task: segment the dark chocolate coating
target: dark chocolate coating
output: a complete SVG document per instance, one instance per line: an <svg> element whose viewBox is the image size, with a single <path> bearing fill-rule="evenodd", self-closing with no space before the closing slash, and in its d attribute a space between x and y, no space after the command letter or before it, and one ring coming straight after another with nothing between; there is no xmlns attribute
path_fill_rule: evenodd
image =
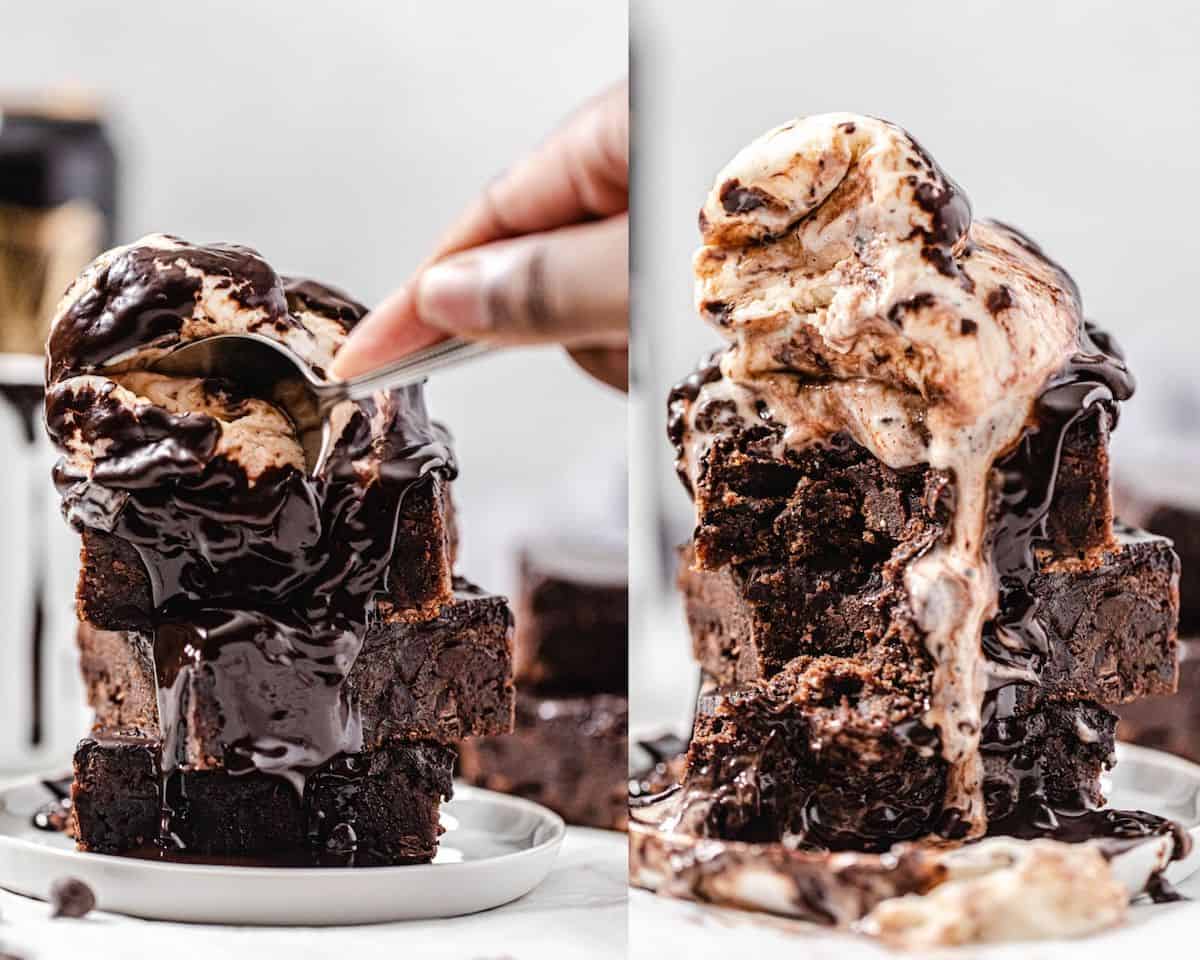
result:
<svg viewBox="0 0 1200 960"><path fill-rule="evenodd" d="M175 343L200 291L200 271L244 307L264 312L260 324L282 331L302 327L289 305L315 311L349 328L366 312L342 294L310 281L283 280L251 249L226 244L184 245L179 250L137 246L122 250L56 324L48 346L47 426L54 441L64 450L76 432L99 452L93 470L79 470L64 456L54 474L66 511L75 523L126 543L141 561L150 587L149 628L152 634L165 769L170 772L187 754L185 691L199 672L221 706L224 765L230 772L263 771L301 778L341 754L362 750L361 720L345 689L376 597L386 592L404 504L411 493L454 476L455 467L446 432L429 421L419 384L359 404L320 473L311 477L290 466L271 467L251 482L242 466L216 453L219 425L205 413L173 414L148 404L132 409L116 401L112 384L75 389L69 379L133 350ZM238 384L209 380L205 388L235 410L242 398Z"/></svg>

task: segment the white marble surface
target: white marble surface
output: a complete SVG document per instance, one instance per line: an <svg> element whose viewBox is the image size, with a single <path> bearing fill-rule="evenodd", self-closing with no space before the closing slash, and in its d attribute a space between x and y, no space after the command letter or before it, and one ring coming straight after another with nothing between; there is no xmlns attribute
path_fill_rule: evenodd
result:
<svg viewBox="0 0 1200 960"><path fill-rule="evenodd" d="M289 960L310 960L335 956L350 960L395 960L399 957L466 960L536 960L540 958L624 958L627 953L626 835L572 827L568 831L557 864L545 881L530 894L504 907L478 914L444 920L329 928L221 927L145 921L99 912L80 920L51 919L46 904L0 891L0 951L31 960L55 960L72 957L100 960L152 957L180 960L234 960L285 957Z"/></svg>

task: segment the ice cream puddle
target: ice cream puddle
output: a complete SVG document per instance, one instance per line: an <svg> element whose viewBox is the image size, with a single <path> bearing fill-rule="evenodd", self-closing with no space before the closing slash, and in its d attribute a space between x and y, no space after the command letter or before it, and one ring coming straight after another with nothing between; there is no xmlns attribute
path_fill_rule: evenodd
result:
<svg viewBox="0 0 1200 960"><path fill-rule="evenodd" d="M63 454L54 474L67 520L125 541L137 552L149 577L154 610L143 627L152 634L163 748L164 838L172 837L170 798L182 783L175 775L181 767L201 768L210 760L193 755L188 738L191 683L211 684L221 708L222 767L230 773L258 771L286 778L302 793L308 772L363 747L359 711L345 693L344 681L359 652L375 595L386 587L400 507L408 491L435 472L451 479L456 468L446 432L429 420L419 386L375 395L373 400L339 406L334 415L336 444L317 475L306 475L296 427L270 398L244 395L235 382L158 375L149 370L155 357L175 344L215 333L253 332L285 342L321 376L364 308L329 287L281 277L249 248L220 244L200 246L156 234L104 254L70 288L56 311L47 349L46 422L52 438Z"/></svg>
<svg viewBox="0 0 1200 960"><path fill-rule="evenodd" d="M1161 838L1171 857L1183 856L1187 838L1149 814L1065 813L1044 808L1036 782L1021 786L1018 806L990 825L984 795L983 754L1013 749L1004 732L1020 690L1038 685L1048 643L1030 585L1047 526L1065 434L1085 416L1116 418L1116 404L1132 395L1133 381L1111 339L1084 321L1078 288L1067 274L1024 234L1002 223L973 219L968 198L906 131L879 119L828 113L785 123L747 146L720 172L699 216L703 244L694 258L696 307L728 343L671 395L669 428L681 478L693 493L710 444L732 424L780 426L777 456L848 437L894 471L922 465L946 475L952 487L948 531L905 566L903 582L933 666L929 704L923 718L947 767L943 812L932 847L883 860L853 853L825 854L686 837L690 803L704 801L675 787L636 800L634 848L650 858L634 869L656 890L679 883L702 900L784 902L792 915L803 895L800 873L836 902L798 913L857 922L877 908L842 883L848 875L879 876L874 893L888 890L902 864L960 863L982 856L991 866L969 881L951 883L933 871L878 897L879 909L865 924L882 937L917 944L991 938L992 928L933 930L921 910L960 917L977 898L1003 905L1036 875L1062 893L1022 935L1068 935L1116 922L1127 899L1094 846L1065 844L1088 837ZM692 878L668 877L659 855L682 864L686 848L696 860ZM1037 841L994 837L947 855L962 842L1002 832ZM784 876L792 889L756 897ZM732 872L718 880L720 863Z"/></svg>

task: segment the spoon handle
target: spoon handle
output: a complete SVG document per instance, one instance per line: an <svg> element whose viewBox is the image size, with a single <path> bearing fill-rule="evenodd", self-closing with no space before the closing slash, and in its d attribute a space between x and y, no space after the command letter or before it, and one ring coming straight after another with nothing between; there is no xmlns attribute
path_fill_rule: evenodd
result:
<svg viewBox="0 0 1200 960"><path fill-rule="evenodd" d="M466 360L497 349L491 344L458 338L450 338L404 357L397 361L339 384L341 396L351 399L364 399L377 391L393 389L423 381L432 373L458 364Z"/></svg>

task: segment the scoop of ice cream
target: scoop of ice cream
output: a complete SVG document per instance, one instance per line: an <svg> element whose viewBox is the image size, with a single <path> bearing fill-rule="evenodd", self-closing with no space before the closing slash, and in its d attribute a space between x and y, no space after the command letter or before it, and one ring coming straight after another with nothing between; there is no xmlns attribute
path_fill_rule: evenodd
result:
<svg viewBox="0 0 1200 960"><path fill-rule="evenodd" d="M305 469L304 452L298 439L296 427L279 408L260 398L232 395L221 381L201 378L170 376L142 371L113 375L112 380L138 403L148 403L178 415L191 413L204 415L216 421L220 432L213 456L222 456L240 463L245 469L248 481L252 483L269 470L290 467L300 471Z"/></svg>
<svg viewBox="0 0 1200 960"><path fill-rule="evenodd" d="M103 422L86 429L80 421L88 415L77 401L82 392L104 393L106 407L125 403L144 422L148 405L178 416L188 413L213 419L219 436L212 450L193 450L194 456L221 457L240 466L252 483L270 467L304 469L295 426L271 399L245 396L238 385L185 377L171 378L146 372L164 352L184 342L225 333L250 333L282 342L321 378L352 327L367 313L364 307L336 289L311 281L279 276L253 249L233 244L197 245L158 233L104 253L94 261L68 289L55 313L47 346L48 387L51 394L76 394L75 411L62 440L76 465L113 456L113 438L105 436ZM356 407L345 403L334 410L332 421L334 440L345 434ZM382 439L381 422L373 423L374 436ZM161 447L143 452L152 460ZM121 389L104 388L106 378ZM284 410L301 406L283 402ZM373 409L377 421L382 407Z"/></svg>
<svg viewBox="0 0 1200 960"><path fill-rule="evenodd" d="M719 175L700 216L704 244L695 257L697 307L734 343L725 368L737 380L783 371L825 378L864 378L918 394L957 424L972 423L1012 398L1024 403L1078 349L1081 327L1080 304L1075 284L1028 239L1002 224L972 221L967 197L906 132L885 121L845 114L811 116L777 128L743 149Z"/></svg>
<svg viewBox="0 0 1200 960"><path fill-rule="evenodd" d="M276 273L254 249L232 244L197 245L156 233L128 245L112 249L98 257L68 289L56 309L47 346L49 379L56 382L69 373L146 367L165 350L180 343L222 333L253 333L282 342L321 376L349 330L367 311L337 291L309 281L287 280Z"/></svg>

